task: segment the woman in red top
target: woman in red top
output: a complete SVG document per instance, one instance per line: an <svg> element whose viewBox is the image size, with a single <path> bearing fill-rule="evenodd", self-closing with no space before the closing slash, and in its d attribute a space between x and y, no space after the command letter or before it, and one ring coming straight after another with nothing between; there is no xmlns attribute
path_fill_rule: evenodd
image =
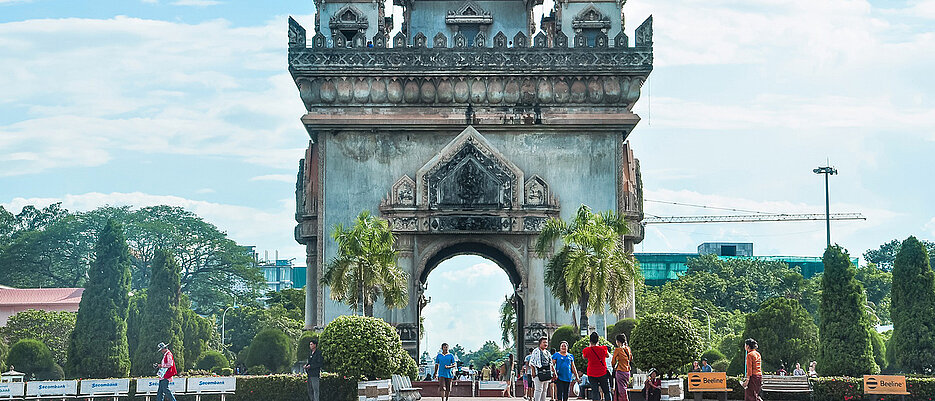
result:
<svg viewBox="0 0 935 401"><path fill-rule="evenodd" d="M593 401L597 401L601 399L601 391L604 395L603 400L611 400L609 385L609 372L606 363L606 359L610 355L607 346L598 346L599 336L595 331L590 334L590 346L583 349L582 353L587 362L587 367L586 371L591 388L591 397Z"/></svg>
<svg viewBox="0 0 935 401"><path fill-rule="evenodd" d="M745 340L744 347L747 353L745 366L746 376L743 383L745 390L744 401L761 401L760 395L762 387L762 379L761 356L758 351L758 344L753 338Z"/></svg>

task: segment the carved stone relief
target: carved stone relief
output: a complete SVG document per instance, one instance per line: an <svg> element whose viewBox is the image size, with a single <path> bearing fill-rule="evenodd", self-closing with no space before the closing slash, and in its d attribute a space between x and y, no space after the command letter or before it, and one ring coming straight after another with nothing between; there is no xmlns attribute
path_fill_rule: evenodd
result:
<svg viewBox="0 0 935 401"><path fill-rule="evenodd" d="M593 5L588 5L572 19L572 27L575 31L579 31L583 29L600 29L605 31L611 27L610 19Z"/></svg>

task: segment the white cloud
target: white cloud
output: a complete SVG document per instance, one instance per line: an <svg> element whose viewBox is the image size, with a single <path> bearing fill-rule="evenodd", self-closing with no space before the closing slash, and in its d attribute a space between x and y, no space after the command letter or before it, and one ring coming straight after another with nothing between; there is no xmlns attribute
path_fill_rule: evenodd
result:
<svg viewBox="0 0 935 401"><path fill-rule="evenodd" d="M265 175L255 176L251 178L250 177L250 181L273 181L291 183L295 183L296 179L295 175L283 174L269 174Z"/></svg>
<svg viewBox="0 0 935 401"><path fill-rule="evenodd" d="M496 264L488 262L474 264L463 269L452 271L443 276L443 279L452 282L474 284L481 280L488 280L494 277L502 276L507 277L505 272Z"/></svg>
<svg viewBox="0 0 935 401"><path fill-rule="evenodd" d="M230 238L243 245L256 245L258 250L278 250L281 257L286 259L295 257L300 261L305 260L304 247L296 243L292 237L294 223L294 198L286 198L279 201L279 209L266 210L236 205L193 200L171 195L158 195L139 192L123 193L106 193L90 192L81 194L68 194L61 197L49 198L15 198L1 205L16 214L25 205L34 205L41 207L57 202L62 202L63 207L72 211L88 211L105 205L118 206L131 206L135 208L160 205L178 206L197 214L223 231L227 232Z"/></svg>
<svg viewBox="0 0 935 401"><path fill-rule="evenodd" d="M15 56L0 59L0 107L21 109L14 120L0 123L0 147L6 150L0 158L0 175L31 174L54 168L103 165L116 153L134 152L231 156L247 162L292 170L307 142L307 135L297 118L305 113L290 75L285 70L285 16L256 27L233 27L223 19L190 24L118 16L107 20L70 18L51 20L30 20L0 24L0 51ZM68 68L62 68L53 60L67 60Z"/></svg>

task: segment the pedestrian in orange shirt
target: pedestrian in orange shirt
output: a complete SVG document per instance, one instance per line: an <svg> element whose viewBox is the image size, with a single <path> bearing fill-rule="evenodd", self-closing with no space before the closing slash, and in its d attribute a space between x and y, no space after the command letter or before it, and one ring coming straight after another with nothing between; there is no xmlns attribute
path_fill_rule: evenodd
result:
<svg viewBox="0 0 935 401"><path fill-rule="evenodd" d="M615 339L617 346L613 354L612 365L614 369L615 383L614 398L618 401L628 401L628 395L627 391L630 379L630 362L632 358L631 352L628 346L625 334L618 334Z"/></svg>
<svg viewBox="0 0 935 401"><path fill-rule="evenodd" d="M743 383L745 389L744 396L744 401L761 401L760 395L762 387L762 377L761 356L758 350L758 344L754 339L750 338L745 340L744 347L746 351L745 376Z"/></svg>

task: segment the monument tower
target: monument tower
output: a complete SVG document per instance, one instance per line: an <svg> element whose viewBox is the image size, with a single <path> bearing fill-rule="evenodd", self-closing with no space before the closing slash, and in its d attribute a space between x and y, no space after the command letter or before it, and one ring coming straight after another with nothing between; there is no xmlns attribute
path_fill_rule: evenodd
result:
<svg viewBox="0 0 935 401"><path fill-rule="evenodd" d="M394 22L381 2L354 0L316 0L317 18L311 32L289 18L289 68L307 112L302 118L311 141L300 164L296 192L296 241L307 246L307 275L306 328L319 327L352 309L329 300L327 287L319 286L323 266L335 256L336 246L329 235L336 223L350 223L362 209L388 220L397 238L400 266L410 277L408 308L393 310L375 304L374 315L396 326L408 351L419 355L419 317L427 299L422 295L430 272L447 258L462 254L484 255L505 270L515 291L518 322L517 347L530 346L538 337L572 321L571 312L565 311L542 283L545 263L533 250L536 236L548 217L568 218L584 203L596 211L617 210L632 224L625 242L629 249L642 240L642 192L638 164L627 140L640 118L631 111L652 68L652 17L636 28L632 44L624 29L623 0L595 1L559 0L537 26L533 10L543 0L395 0L402 13L401 30L393 32ZM591 319L596 328L608 323L599 315ZM633 316L632 308L618 313L618 317Z"/></svg>

